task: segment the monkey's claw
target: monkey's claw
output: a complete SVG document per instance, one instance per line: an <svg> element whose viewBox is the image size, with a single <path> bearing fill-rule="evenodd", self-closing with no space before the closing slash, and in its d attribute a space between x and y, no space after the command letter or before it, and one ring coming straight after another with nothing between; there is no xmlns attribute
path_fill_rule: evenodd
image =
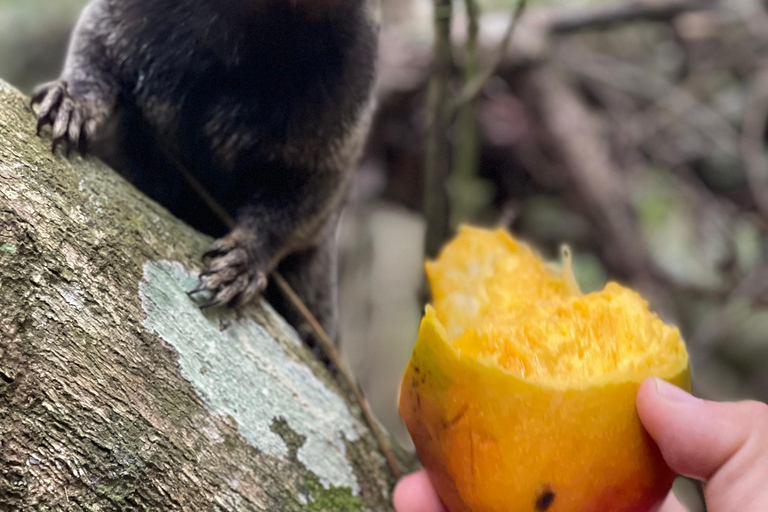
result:
<svg viewBox="0 0 768 512"><path fill-rule="evenodd" d="M86 132L90 130L88 119L81 104L69 94L67 81L60 80L38 86L33 92L31 106L40 105L38 113L37 132L38 136L46 125L52 126L52 150L55 150L58 145L65 142L67 156L72 148L76 148L82 155L86 149Z"/></svg>
<svg viewBox="0 0 768 512"><path fill-rule="evenodd" d="M202 308L224 305L235 307L248 303L266 288L267 282L267 277L265 272L259 269L259 265L250 258L246 250L238 246L237 241L230 237L225 237L215 242L209 251L202 256L207 268L200 276L197 287L187 294L195 297L199 294L206 294L207 298L199 303Z"/></svg>

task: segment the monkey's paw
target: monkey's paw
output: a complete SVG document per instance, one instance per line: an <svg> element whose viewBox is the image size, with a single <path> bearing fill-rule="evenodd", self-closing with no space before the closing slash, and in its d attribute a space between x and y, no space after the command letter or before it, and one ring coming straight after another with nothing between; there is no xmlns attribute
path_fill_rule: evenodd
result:
<svg viewBox="0 0 768 512"><path fill-rule="evenodd" d="M30 106L40 105L38 113L37 134L40 135L42 128L47 125L51 125L53 142L52 147L54 151L60 143L66 142L67 156L72 148L76 148L81 154L85 153L88 140L92 137L98 122L88 114L86 105L69 94L67 81L59 80L40 85L34 90Z"/></svg>
<svg viewBox="0 0 768 512"><path fill-rule="evenodd" d="M200 276L198 286L193 290L189 292L190 296L206 293L209 298L200 304L202 308L224 305L231 307L237 307L248 303L266 288L267 282L267 275L254 260L250 257L248 252L242 245L242 240L233 233L221 239L217 240L203 256L203 260L207 268Z"/></svg>

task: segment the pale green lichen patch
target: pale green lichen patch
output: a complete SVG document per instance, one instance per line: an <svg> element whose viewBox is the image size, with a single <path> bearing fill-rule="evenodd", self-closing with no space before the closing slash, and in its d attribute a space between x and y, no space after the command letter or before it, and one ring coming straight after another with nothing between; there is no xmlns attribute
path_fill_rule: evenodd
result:
<svg viewBox="0 0 768 512"><path fill-rule="evenodd" d="M4 253L15 254L17 250L16 246L7 243L5 244L0 245L0 252Z"/></svg>
<svg viewBox="0 0 768 512"><path fill-rule="evenodd" d="M238 318L236 312L218 309L203 311L187 296L186 291L194 288L198 279L177 263L161 261L147 263L144 267L144 280L140 287L141 301L146 314L144 325L177 350L182 374L213 413L235 419L238 430L249 443L265 453L285 459L291 454L288 445L272 428L274 421L282 418L291 429L305 440L296 453L296 457L309 471L318 476L319 483L332 495L346 492L350 497L359 495L360 488L352 467L346 456L345 440L353 442L359 439L358 426L343 400L315 376L310 369L292 360L264 328L246 315ZM355 508L343 508L338 510L359 510ZM359 503L359 499L353 498L351 502Z"/></svg>

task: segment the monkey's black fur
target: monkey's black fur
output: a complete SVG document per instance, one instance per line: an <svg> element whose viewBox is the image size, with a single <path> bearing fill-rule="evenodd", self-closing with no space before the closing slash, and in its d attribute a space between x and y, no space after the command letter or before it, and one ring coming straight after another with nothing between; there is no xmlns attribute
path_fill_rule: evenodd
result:
<svg viewBox="0 0 768 512"><path fill-rule="evenodd" d="M40 103L39 125L52 124L54 142L95 153L188 223L219 238L207 255L208 268L201 278L200 290L209 292L213 304L243 304L265 289L268 271L278 268L332 335L336 332L336 223L349 183L351 170L360 153L370 121L375 70L377 31L364 0L93 0L83 12L73 36L65 68L59 80L40 87L33 101ZM178 166L186 168L236 221L237 227L230 233L181 176Z"/></svg>

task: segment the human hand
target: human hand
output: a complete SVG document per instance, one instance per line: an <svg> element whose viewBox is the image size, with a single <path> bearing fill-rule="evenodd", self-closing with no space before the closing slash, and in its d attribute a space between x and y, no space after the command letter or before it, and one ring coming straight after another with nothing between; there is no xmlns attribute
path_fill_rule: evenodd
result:
<svg viewBox="0 0 768 512"><path fill-rule="evenodd" d="M698 399L677 387L657 379L648 379L640 388L637 398L637 409L644 426L658 445L668 465L676 472L705 482L705 498L709 512L768 512L768 405L756 402L720 403ZM397 512L447 512L423 471L407 476L400 481L394 493L394 504ZM685 512L685 508L671 492L659 512Z"/></svg>

